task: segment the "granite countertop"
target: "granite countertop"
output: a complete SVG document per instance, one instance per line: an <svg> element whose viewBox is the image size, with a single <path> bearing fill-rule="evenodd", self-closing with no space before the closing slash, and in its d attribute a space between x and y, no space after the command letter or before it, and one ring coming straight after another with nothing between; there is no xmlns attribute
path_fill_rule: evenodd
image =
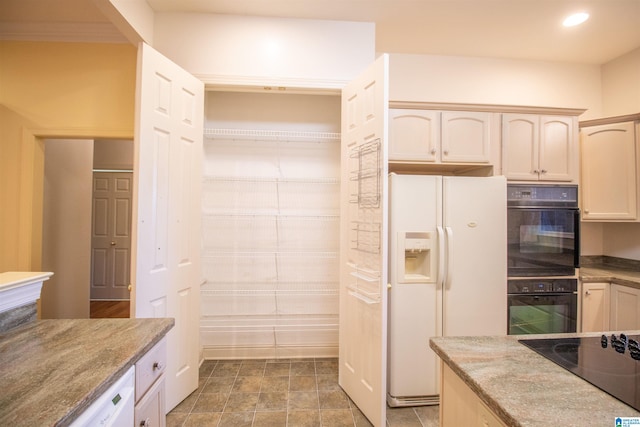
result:
<svg viewBox="0 0 640 427"><path fill-rule="evenodd" d="M455 372L506 425L511 427L586 426L599 426L614 425L614 417L640 417L640 412L627 405L519 343L518 338L531 338L531 336L497 336L493 337L439 337L430 339L430 346L443 361ZM601 336L597 333L561 334L565 336ZM538 335L537 339L559 335ZM640 334L640 331L627 331L631 334Z"/></svg>
<svg viewBox="0 0 640 427"><path fill-rule="evenodd" d="M69 424L103 393L164 336L174 326L174 319L103 319L39 320L0 334L0 426L63 426Z"/></svg>
<svg viewBox="0 0 640 427"><path fill-rule="evenodd" d="M579 273L580 279L584 282L609 282L640 289L640 271L631 269L612 266L604 264L584 266L580 268Z"/></svg>

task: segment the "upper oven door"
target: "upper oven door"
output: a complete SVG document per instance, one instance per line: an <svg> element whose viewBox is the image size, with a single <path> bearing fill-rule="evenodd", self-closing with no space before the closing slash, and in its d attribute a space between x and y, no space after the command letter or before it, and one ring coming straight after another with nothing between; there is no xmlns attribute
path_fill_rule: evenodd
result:
<svg viewBox="0 0 640 427"><path fill-rule="evenodd" d="M507 223L508 227L508 277L516 277L573 276L579 264L579 213L578 209L556 208L523 208L509 207Z"/></svg>

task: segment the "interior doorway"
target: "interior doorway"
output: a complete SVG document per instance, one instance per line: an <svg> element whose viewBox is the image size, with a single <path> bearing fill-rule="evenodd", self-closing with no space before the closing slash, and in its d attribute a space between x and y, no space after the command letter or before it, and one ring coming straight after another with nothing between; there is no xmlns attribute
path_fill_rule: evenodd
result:
<svg viewBox="0 0 640 427"><path fill-rule="evenodd" d="M47 139L44 144L43 230L42 263L43 271L53 271L56 279L43 288L41 296L41 318L52 318L129 317L129 294L128 290L130 261L123 262L127 267L126 272L120 274L125 285L126 295L116 300L101 299L97 309L90 296L92 273L93 172L97 169L132 174L133 162L133 140ZM126 227L131 228L131 218L126 221ZM115 301L106 305L105 301Z"/></svg>
<svg viewBox="0 0 640 427"><path fill-rule="evenodd" d="M131 250L133 170L133 142L129 140L94 140L92 191L90 306L90 318L125 318L130 316Z"/></svg>

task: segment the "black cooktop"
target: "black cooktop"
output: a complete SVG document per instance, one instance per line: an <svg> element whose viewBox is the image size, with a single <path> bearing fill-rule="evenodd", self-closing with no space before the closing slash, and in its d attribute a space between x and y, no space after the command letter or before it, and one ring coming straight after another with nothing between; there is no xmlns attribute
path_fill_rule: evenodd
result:
<svg viewBox="0 0 640 427"><path fill-rule="evenodd" d="M523 339L518 341L536 352L634 408L640 411L640 336L631 336L610 334L599 337L565 338L535 339Z"/></svg>

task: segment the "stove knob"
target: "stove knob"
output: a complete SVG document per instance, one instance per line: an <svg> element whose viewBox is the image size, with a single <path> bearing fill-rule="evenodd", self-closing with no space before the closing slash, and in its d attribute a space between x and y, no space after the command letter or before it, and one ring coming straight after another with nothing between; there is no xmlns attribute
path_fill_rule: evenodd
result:
<svg viewBox="0 0 640 427"><path fill-rule="evenodd" d="M608 346L608 341L607 336L603 334L601 337L601 344L602 348L607 348Z"/></svg>

